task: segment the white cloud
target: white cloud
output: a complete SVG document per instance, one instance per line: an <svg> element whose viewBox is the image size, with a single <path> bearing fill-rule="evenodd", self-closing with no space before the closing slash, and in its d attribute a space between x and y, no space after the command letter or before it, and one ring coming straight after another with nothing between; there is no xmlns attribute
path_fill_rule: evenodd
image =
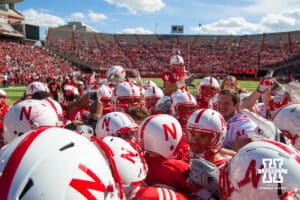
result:
<svg viewBox="0 0 300 200"><path fill-rule="evenodd" d="M70 17L71 19L77 21L83 19L85 17L83 13L79 12L74 12L76 13L72 13Z"/></svg>
<svg viewBox="0 0 300 200"><path fill-rule="evenodd" d="M203 25L200 27L192 27L191 29L194 33L215 34L230 34L234 35L241 34L250 34L268 32L280 32L285 31L300 30L300 9L295 10L291 10L280 13L274 14L269 14L263 17L256 23L252 23L241 17L234 17L226 19L222 19L212 23Z"/></svg>
<svg viewBox="0 0 300 200"><path fill-rule="evenodd" d="M44 11L40 12L33 9L29 9L22 12L25 17L26 24L27 23L37 25L43 27L51 27L55 26L64 25L65 23L64 19L63 19L60 17L52 15Z"/></svg>
<svg viewBox="0 0 300 200"><path fill-rule="evenodd" d="M259 15L267 15L271 13L279 13L285 10L290 10L296 8L300 6L300 4L299 0L248 0L249 4L246 6L244 6L241 8L243 12L254 13L252 14Z"/></svg>
<svg viewBox="0 0 300 200"><path fill-rule="evenodd" d="M86 21L84 22L90 21L94 23L97 22L104 20L108 19L107 18L104 14L100 13L95 13L94 11L90 10L89 11L87 14L81 13L83 12L78 12L72 13L68 19L70 20L81 21Z"/></svg>
<svg viewBox="0 0 300 200"><path fill-rule="evenodd" d="M138 11L149 12L154 12L158 11L164 7L165 5L163 1L161 0L105 0L106 2L117 5L117 7L123 7L129 10L130 12L135 13Z"/></svg>
<svg viewBox="0 0 300 200"><path fill-rule="evenodd" d="M122 30L121 33L128 34L153 34L153 32L149 30L147 30L141 27L138 27L134 28L127 28Z"/></svg>
<svg viewBox="0 0 300 200"><path fill-rule="evenodd" d="M261 24L267 27L273 31L273 32L285 30L285 31L298 30L300 29L300 9L296 10L292 10L277 14L270 14L266 16L261 19L260 24Z"/></svg>
<svg viewBox="0 0 300 200"><path fill-rule="evenodd" d="M107 19L107 18L104 14L100 13L96 13L90 10L88 14L89 19L93 22L97 22Z"/></svg>
<svg viewBox="0 0 300 200"><path fill-rule="evenodd" d="M247 22L244 18L240 17L234 17L232 18L224 19L214 22L210 24L203 25L200 27L192 27L192 31L195 32L207 34L230 34L234 35L239 34L246 34L263 32L266 30L263 26Z"/></svg>

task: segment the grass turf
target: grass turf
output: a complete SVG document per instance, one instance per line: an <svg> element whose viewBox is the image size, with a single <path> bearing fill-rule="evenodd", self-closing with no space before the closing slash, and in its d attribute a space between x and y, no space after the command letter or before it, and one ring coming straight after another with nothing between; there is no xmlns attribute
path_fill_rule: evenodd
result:
<svg viewBox="0 0 300 200"><path fill-rule="evenodd" d="M8 104L11 105L24 94L25 88L26 87L10 87L8 88L2 88L6 91L8 98ZM249 91L253 91L257 88L258 84L258 81L246 81L240 80L239 83L242 88L246 88ZM143 78L143 82L150 79L151 80L155 82L158 86L162 87L163 85L163 83L161 79L159 78ZM197 94L197 87L193 88L191 87L189 88L192 94ZM199 84L199 78L198 80L194 80L194 84L197 85Z"/></svg>

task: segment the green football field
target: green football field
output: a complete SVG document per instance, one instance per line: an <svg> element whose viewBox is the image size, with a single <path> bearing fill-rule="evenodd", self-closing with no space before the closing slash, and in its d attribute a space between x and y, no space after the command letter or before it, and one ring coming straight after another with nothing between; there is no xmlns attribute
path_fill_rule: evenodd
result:
<svg viewBox="0 0 300 200"><path fill-rule="evenodd" d="M25 87L12 87L10 88L4 88L4 89L7 93L8 99L8 103L11 105L19 98L22 96L25 90ZM258 85L258 81L239 81L240 86L249 90L249 91L253 91L256 89ZM154 81L158 86L162 86L163 84L161 79L159 78L151 78L150 80ZM194 94L198 93L197 92L197 87L194 88L190 87L190 91ZM197 85L199 84L199 79L194 81L194 84ZM149 78L143 78L143 81L149 80Z"/></svg>

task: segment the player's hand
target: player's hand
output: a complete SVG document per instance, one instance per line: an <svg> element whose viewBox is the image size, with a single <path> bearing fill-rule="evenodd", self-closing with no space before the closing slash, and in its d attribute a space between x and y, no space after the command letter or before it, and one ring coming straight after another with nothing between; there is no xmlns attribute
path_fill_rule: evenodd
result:
<svg viewBox="0 0 300 200"><path fill-rule="evenodd" d="M195 79L195 78L194 74L189 75L185 80L185 83L187 86L196 87L196 85L192 83Z"/></svg>
<svg viewBox="0 0 300 200"><path fill-rule="evenodd" d="M154 111L157 113L170 113L171 111L171 100L167 100L163 102L156 105L155 104Z"/></svg>
<svg viewBox="0 0 300 200"><path fill-rule="evenodd" d="M274 83L274 82L273 78L269 77L262 77L261 79L260 77L259 87L258 85L257 91L262 94L263 93L267 91L267 90L271 88Z"/></svg>
<svg viewBox="0 0 300 200"><path fill-rule="evenodd" d="M215 195L219 196L219 190L218 192L219 184L219 169L212 163L204 159L200 158L198 159L192 159L190 163L190 172L188 180L189 182L194 183L211 192Z"/></svg>

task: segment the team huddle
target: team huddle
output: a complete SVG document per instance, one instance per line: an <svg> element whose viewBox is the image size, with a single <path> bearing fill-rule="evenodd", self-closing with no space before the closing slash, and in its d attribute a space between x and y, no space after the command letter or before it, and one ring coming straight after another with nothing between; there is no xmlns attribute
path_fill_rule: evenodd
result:
<svg viewBox="0 0 300 200"><path fill-rule="evenodd" d="M4 90L0 90L1 128L2 138L0 156L0 199L90 199L142 199L177 200L189 199L212 200L216 199L229 200L257 199L274 200L293 200L300 199L300 138L300 84L295 80L286 85L282 85L273 78L272 72L261 78L256 91L250 92L239 86L237 79L233 76L228 76L220 83L216 78L209 76L201 78L196 95L191 93L188 86L193 86L194 77L185 69L184 60L180 55L173 55L170 60L170 71L162 73L162 79L164 84L162 88L150 80L143 82L138 71L125 69L121 66L113 66L109 68L105 79L97 79L94 74L87 80L76 77L68 77L61 84L55 76L47 83L35 81L27 85L24 96L11 106L6 104L7 96ZM129 71L135 75L135 80L130 80L127 75Z"/></svg>

